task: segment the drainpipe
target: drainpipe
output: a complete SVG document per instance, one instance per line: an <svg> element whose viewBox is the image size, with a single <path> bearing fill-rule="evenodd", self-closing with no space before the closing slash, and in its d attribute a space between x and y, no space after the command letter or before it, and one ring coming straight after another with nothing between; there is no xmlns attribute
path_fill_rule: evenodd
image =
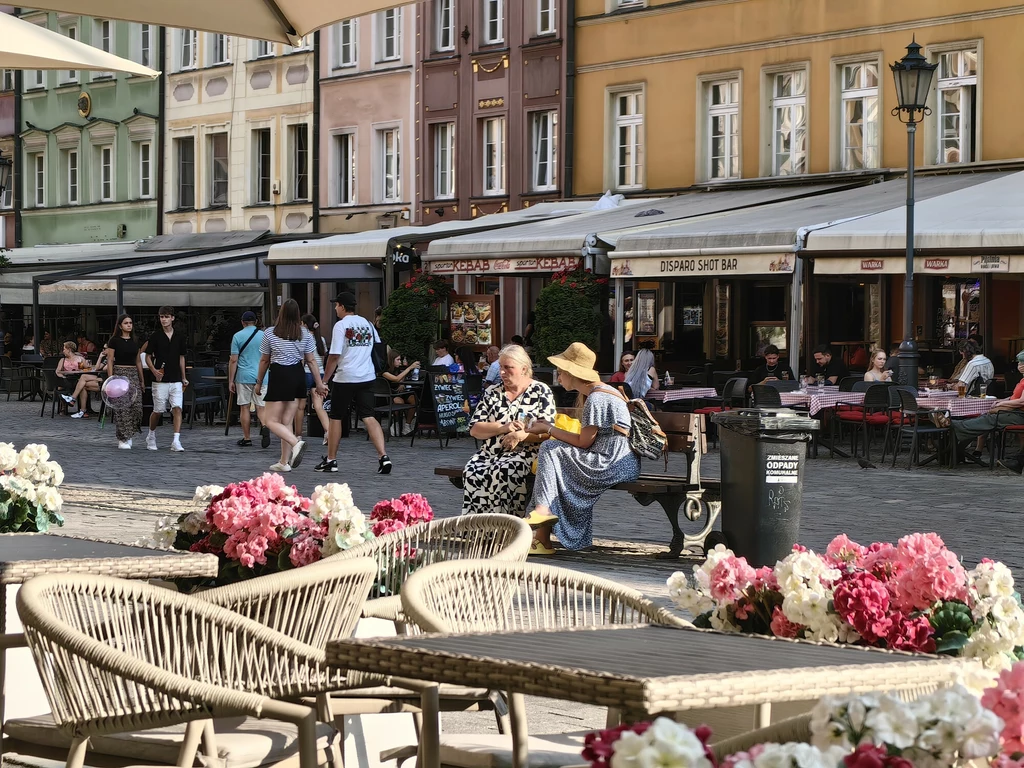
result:
<svg viewBox="0 0 1024 768"><path fill-rule="evenodd" d="M313 114L312 133L311 170L312 184L311 188L312 210L312 233L319 233L320 198L319 194L320 180L320 115L321 111L320 102L320 70L321 66L320 31L316 31L314 35L313 54Z"/></svg>
<svg viewBox="0 0 1024 768"><path fill-rule="evenodd" d="M13 185L12 204L14 210L15 230L13 247L22 247L22 223L23 189L22 180L23 148L20 136L21 130L23 82L23 71L19 69L15 71L14 153L12 158L12 166L8 183Z"/></svg>
<svg viewBox="0 0 1024 768"><path fill-rule="evenodd" d="M615 315L614 326L615 330L614 349L614 360L616 365L623 355L624 337L624 279L620 278L616 278L614 282L615 290L615 298L614 311Z"/></svg>
<svg viewBox="0 0 1024 768"><path fill-rule="evenodd" d="M33 276L32 293L33 348L38 351L40 346L41 332L41 312L39 294L40 285L38 281L39 277Z"/></svg>
<svg viewBox="0 0 1024 768"><path fill-rule="evenodd" d="M164 145L166 138L166 74L167 70L166 39L166 28L161 25L158 37L160 50L161 70L158 87L158 139L159 143L157 161L157 191L156 195L157 207L156 235L162 235L164 227L165 194L164 190L165 160L166 147ZM119 308L119 313L124 311ZM119 299L119 307L121 303Z"/></svg>
<svg viewBox="0 0 1024 768"><path fill-rule="evenodd" d="M116 302L118 315L122 315L125 311L123 275L119 274L116 279Z"/></svg>
<svg viewBox="0 0 1024 768"><path fill-rule="evenodd" d="M565 3L566 11L566 32L565 55L566 60L565 91L565 107L563 119L564 129L564 138L562 143L564 163L563 174L563 198L569 199L574 195L573 175L574 153L574 134L575 112L574 108L575 94L575 49L576 45L575 36L575 22L576 4L575 0L569 0Z"/></svg>

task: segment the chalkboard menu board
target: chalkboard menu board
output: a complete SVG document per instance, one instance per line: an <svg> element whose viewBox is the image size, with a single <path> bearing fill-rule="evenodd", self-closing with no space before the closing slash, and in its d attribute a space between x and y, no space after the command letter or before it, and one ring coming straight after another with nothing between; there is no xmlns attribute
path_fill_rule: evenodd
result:
<svg viewBox="0 0 1024 768"><path fill-rule="evenodd" d="M432 373L429 377L428 383L435 407L438 431L444 435L454 435L468 432L469 426L469 415L463 410L466 401L465 388L463 376L456 374Z"/></svg>

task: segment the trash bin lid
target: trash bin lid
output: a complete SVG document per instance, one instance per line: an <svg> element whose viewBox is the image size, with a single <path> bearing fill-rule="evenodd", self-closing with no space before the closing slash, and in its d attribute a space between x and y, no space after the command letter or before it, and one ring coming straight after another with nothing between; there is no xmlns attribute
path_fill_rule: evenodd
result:
<svg viewBox="0 0 1024 768"><path fill-rule="evenodd" d="M785 408L743 408L711 414L713 422L729 429L746 434L809 432L818 430L820 426L818 420Z"/></svg>

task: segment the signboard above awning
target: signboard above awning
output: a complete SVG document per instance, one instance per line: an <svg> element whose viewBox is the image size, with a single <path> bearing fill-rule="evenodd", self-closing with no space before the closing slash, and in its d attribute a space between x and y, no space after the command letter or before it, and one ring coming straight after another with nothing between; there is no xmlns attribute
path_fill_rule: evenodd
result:
<svg viewBox="0 0 1024 768"><path fill-rule="evenodd" d="M914 269L916 275L976 275L990 273L1024 273L1024 256L979 255L940 256L916 257ZM814 259L814 275L857 275L861 276L905 274L906 260L904 256L819 256Z"/></svg>
<svg viewBox="0 0 1024 768"><path fill-rule="evenodd" d="M790 275L794 270L795 255L792 251L772 254L701 255L682 257L650 258L631 258L612 260L611 277L690 277L762 275Z"/></svg>
<svg viewBox="0 0 1024 768"><path fill-rule="evenodd" d="M435 274L467 274L471 275L494 274L516 274L523 275L558 272L576 267L582 260L581 254L574 256L546 256L515 258L480 258L440 260L430 262L430 271Z"/></svg>

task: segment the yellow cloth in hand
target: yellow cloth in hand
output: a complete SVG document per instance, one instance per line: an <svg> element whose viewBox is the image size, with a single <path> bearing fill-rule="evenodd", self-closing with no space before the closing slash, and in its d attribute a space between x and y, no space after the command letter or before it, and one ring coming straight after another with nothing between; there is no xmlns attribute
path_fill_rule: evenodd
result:
<svg viewBox="0 0 1024 768"><path fill-rule="evenodd" d="M554 423L554 427L575 434L580 434L582 427L580 420L571 417L564 414L557 414ZM531 469L532 473L536 475L537 469L537 459L535 459Z"/></svg>

